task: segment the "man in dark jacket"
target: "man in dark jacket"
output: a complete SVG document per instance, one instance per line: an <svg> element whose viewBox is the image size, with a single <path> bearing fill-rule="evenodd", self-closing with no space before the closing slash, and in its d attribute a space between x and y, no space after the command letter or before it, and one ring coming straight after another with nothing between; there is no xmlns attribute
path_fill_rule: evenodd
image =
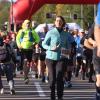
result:
<svg viewBox="0 0 100 100"><path fill-rule="evenodd" d="M13 64L11 62L12 53L11 50L10 45L3 42L3 38L1 36L0 38L0 93L3 94L4 92L4 90L1 78L2 74L2 73L6 74L7 81L10 87L10 93L13 95L15 95L14 85L13 74Z"/></svg>

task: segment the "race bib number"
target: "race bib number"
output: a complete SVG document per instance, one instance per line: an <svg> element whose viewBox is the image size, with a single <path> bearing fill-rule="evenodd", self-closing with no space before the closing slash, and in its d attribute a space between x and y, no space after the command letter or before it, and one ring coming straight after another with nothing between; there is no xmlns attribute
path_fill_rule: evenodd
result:
<svg viewBox="0 0 100 100"><path fill-rule="evenodd" d="M61 48L61 56L63 56L69 58L70 53L70 49Z"/></svg>

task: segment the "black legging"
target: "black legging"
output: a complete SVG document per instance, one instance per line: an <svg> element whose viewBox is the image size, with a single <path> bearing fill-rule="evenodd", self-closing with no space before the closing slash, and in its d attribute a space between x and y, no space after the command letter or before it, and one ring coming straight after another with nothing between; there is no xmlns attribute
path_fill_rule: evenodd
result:
<svg viewBox="0 0 100 100"><path fill-rule="evenodd" d="M57 81L57 94L58 98L62 98L63 94L64 86L63 78L64 74L64 60L54 61L55 60L46 59L46 64L48 68L49 76L50 85L51 93L51 100L55 100L55 85Z"/></svg>

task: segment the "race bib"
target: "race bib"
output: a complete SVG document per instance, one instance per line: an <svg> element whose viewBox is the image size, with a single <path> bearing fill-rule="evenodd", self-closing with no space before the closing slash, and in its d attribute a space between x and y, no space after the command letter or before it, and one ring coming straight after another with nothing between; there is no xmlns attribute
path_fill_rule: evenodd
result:
<svg viewBox="0 0 100 100"><path fill-rule="evenodd" d="M61 49L61 56L63 56L69 58L70 54L70 49L62 48Z"/></svg>

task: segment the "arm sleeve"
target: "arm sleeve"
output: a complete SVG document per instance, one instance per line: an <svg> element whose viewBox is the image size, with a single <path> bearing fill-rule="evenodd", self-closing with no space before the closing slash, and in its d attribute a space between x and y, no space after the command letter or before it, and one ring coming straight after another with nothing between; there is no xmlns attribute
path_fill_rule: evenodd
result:
<svg viewBox="0 0 100 100"><path fill-rule="evenodd" d="M35 43L39 43L40 42L40 38L38 34L33 30L32 29L32 34L34 38L35 42Z"/></svg>
<svg viewBox="0 0 100 100"><path fill-rule="evenodd" d="M50 32L47 32L46 36L43 42L42 43L43 48L47 50L50 50L50 45L51 37Z"/></svg>
<svg viewBox="0 0 100 100"><path fill-rule="evenodd" d="M97 10L97 15L95 20L95 24L100 26L100 2L99 2Z"/></svg>
<svg viewBox="0 0 100 100"><path fill-rule="evenodd" d="M16 39L16 43L18 47L21 45L20 39L21 37L22 30L18 30L20 31L17 33Z"/></svg>

